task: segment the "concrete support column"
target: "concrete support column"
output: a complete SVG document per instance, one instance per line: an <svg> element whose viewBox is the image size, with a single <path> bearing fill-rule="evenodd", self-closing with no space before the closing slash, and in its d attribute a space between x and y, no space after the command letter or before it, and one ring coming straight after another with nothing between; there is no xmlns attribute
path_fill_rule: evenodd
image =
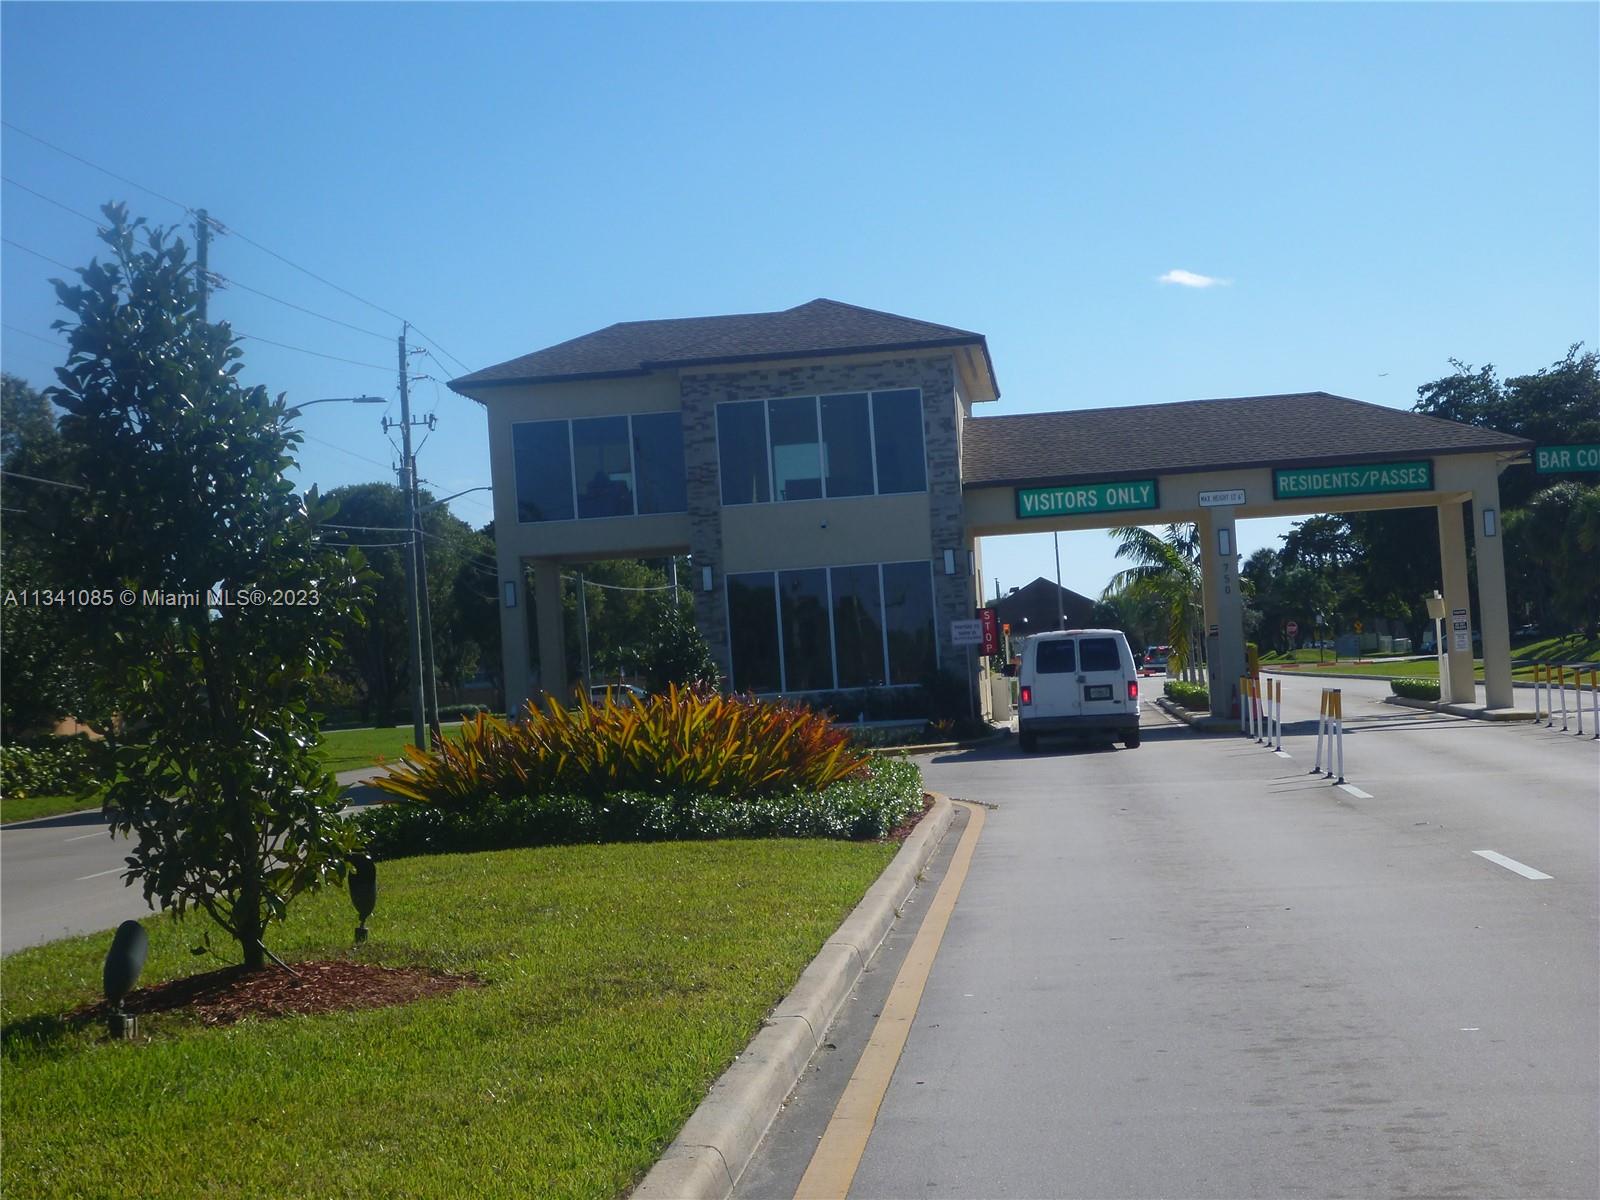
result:
<svg viewBox="0 0 1600 1200"><path fill-rule="evenodd" d="M1211 715L1221 717L1233 716L1239 679L1246 670L1242 601L1237 574L1237 542L1234 513L1231 508L1203 509L1198 522L1209 675Z"/></svg>
<svg viewBox="0 0 1600 1200"><path fill-rule="evenodd" d="M1470 639L1470 605L1464 525L1464 505L1460 502L1445 502L1437 506L1442 576L1441 591L1445 601L1446 614L1443 624L1445 673L1441 675L1441 699L1454 703L1475 703L1476 693ZM1453 622L1456 613L1468 613L1468 637L1465 649L1458 649Z"/></svg>
<svg viewBox="0 0 1600 1200"><path fill-rule="evenodd" d="M502 673L506 711L512 718L518 715L531 690L526 588L523 583L523 563L519 556L501 552L498 563L500 616L502 651ZM506 599L508 590L516 604L508 607Z"/></svg>
<svg viewBox="0 0 1600 1200"><path fill-rule="evenodd" d="M1502 537L1500 533L1500 506L1497 474L1487 470L1473 488L1474 546L1479 605L1479 628L1482 635L1486 704L1490 709L1515 707L1510 654L1510 634Z"/></svg>
<svg viewBox="0 0 1600 1200"><path fill-rule="evenodd" d="M565 654L564 628L560 563L553 560L534 560L533 565L540 667L539 690L546 695L552 695L564 704L570 700L567 687L568 675Z"/></svg>

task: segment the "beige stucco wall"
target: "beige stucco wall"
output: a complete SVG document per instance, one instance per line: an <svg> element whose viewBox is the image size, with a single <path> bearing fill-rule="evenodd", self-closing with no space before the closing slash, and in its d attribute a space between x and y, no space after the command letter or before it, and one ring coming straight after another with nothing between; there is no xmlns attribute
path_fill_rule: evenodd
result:
<svg viewBox="0 0 1600 1200"><path fill-rule="evenodd" d="M761 569L782 569L924 559L932 556L928 493L727 507L722 510L723 555L727 572Z"/></svg>

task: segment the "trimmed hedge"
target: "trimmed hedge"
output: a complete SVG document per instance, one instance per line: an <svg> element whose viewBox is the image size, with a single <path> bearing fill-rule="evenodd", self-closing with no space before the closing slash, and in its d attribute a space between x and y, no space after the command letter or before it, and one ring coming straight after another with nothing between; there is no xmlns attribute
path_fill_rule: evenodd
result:
<svg viewBox="0 0 1600 1200"><path fill-rule="evenodd" d="M1438 701L1441 697L1440 681L1435 678L1397 678L1389 680L1393 694L1406 698L1427 701Z"/></svg>
<svg viewBox="0 0 1600 1200"><path fill-rule="evenodd" d="M819 792L794 787L759 795L716 795L700 792L651 794L633 789L594 797L570 794L498 796L485 794L475 802L447 807L398 800L360 813L370 853L379 858L594 842L773 837L821 837L858 840L881 838L920 808L923 795L919 768L905 759L882 759L861 774L839 781Z"/></svg>
<svg viewBox="0 0 1600 1200"><path fill-rule="evenodd" d="M1205 686L1178 680L1167 680L1164 686L1165 696L1189 711L1208 711L1210 706L1209 691Z"/></svg>

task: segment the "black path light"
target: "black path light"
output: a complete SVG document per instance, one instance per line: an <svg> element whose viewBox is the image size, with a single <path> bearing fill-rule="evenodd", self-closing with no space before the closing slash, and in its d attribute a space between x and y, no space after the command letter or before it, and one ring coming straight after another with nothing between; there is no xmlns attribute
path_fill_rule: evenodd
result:
<svg viewBox="0 0 1600 1200"><path fill-rule="evenodd" d="M105 960L103 972L103 990L111 1008L108 1018L108 1031L113 1038L131 1039L136 1035L137 1020L123 1009L122 1001L134 987L146 961L148 949L148 933L137 920L125 920L117 929Z"/></svg>
<svg viewBox="0 0 1600 1200"><path fill-rule="evenodd" d="M368 932L366 922L375 907L377 896L375 865L370 856L361 854L353 857L348 886L350 898L358 914L359 924L355 931L355 940L358 944L367 940Z"/></svg>

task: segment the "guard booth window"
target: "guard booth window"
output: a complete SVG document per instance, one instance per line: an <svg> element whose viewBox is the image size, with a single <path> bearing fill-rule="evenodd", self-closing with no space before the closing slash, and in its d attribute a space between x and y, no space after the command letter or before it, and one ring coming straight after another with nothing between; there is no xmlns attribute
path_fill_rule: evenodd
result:
<svg viewBox="0 0 1600 1200"><path fill-rule="evenodd" d="M1069 639L1049 639L1038 642L1035 669L1038 674L1074 673L1076 669L1075 642Z"/></svg>

